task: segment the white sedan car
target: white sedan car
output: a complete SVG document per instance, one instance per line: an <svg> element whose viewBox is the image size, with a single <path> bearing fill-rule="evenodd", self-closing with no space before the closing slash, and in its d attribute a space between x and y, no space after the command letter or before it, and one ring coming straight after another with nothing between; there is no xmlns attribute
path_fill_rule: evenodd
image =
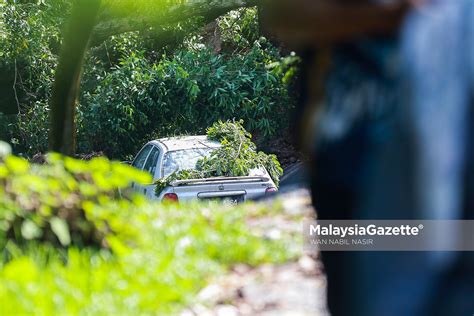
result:
<svg viewBox="0 0 474 316"><path fill-rule="evenodd" d="M131 186L137 191L144 194L151 199L185 201L194 199L207 200L221 200L233 204L274 192L277 190L274 183L266 170L262 167L251 171L250 176L238 177L219 177L213 178L180 180L174 181L157 196L155 194L155 185L151 184L143 186L135 183ZM153 176L153 183L158 179L166 177L176 171L195 168L198 160L210 154L214 150L220 147L220 143L208 140L206 136L187 136L160 139L151 141L142 148L131 164L136 168L148 172Z"/></svg>

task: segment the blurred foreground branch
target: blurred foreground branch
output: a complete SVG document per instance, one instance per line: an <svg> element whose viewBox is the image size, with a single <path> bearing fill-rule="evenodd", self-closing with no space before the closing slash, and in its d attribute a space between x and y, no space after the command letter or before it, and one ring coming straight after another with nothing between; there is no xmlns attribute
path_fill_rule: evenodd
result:
<svg viewBox="0 0 474 316"><path fill-rule="evenodd" d="M266 25L279 40L296 47L315 46L356 39L368 35L378 35L396 32L409 6L408 0L400 0L378 3L362 1L345 1L323 0L316 1L306 0L276 0L269 2L268 0L263 4L266 10L263 18Z"/></svg>
<svg viewBox="0 0 474 316"><path fill-rule="evenodd" d="M107 19L103 22L99 23L94 27L93 38L91 42L93 46L99 45L110 36L133 31L143 31L152 28L161 28L168 25L181 22L194 17L203 17L205 21L209 22L230 11L243 7L250 7L255 6L261 1L257 0L213 0L209 1L203 0L196 0L176 5L149 15L143 14L128 17L113 19ZM161 32L158 30L158 34Z"/></svg>

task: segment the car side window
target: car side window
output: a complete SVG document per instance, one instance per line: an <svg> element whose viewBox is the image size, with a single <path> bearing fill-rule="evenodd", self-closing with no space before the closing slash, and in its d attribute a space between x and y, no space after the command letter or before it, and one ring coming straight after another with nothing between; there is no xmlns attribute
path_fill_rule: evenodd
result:
<svg viewBox="0 0 474 316"><path fill-rule="evenodd" d="M144 171L146 171L150 173L153 177L155 174L155 173L157 165L157 161L159 157L160 152L158 148L154 146L150 153L145 164Z"/></svg>
<svg viewBox="0 0 474 316"><path fill-rule="evenodd" d="M150 145L146 145L139 153L135 159L132 164L132 166L138 169L142 170L145 163L146 159L152 148L152 146Z"/></svg>

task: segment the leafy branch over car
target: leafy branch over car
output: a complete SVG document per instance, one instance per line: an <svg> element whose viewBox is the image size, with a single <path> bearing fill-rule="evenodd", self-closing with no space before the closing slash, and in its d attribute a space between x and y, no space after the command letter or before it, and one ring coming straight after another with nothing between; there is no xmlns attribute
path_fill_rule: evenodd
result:
<svg viewBox="0 0 474 316"><path fill-rule="evenodd" d="M257 151L257 147L252 141L251 134L243 128L243 121L215 122L207 131L207 136L193 136L162 139L150 142L143 148L132 163L134 167L151 173L156 183L148 186L134 186L134 189L140 191L152 199L157 198L161 200L167 199L171 200L210 199L229 200L233 203L238 203L276 190L282 171L281 167L275 155L270 155Z"/></svg>

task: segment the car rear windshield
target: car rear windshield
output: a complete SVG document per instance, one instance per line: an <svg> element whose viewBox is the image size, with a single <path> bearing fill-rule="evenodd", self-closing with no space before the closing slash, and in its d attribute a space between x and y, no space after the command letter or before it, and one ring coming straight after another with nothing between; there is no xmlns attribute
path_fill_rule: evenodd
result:
<svg viewBox="0 0 474 316"><path fill-rule="evenodd" d="M216 149L208 148L193 148L189 149L179 150L167 152L164 157L163 168L163 174L165 178L176 171L188 169L195 169L197 163L199 159L210 155L211 151Z"/></svg>

